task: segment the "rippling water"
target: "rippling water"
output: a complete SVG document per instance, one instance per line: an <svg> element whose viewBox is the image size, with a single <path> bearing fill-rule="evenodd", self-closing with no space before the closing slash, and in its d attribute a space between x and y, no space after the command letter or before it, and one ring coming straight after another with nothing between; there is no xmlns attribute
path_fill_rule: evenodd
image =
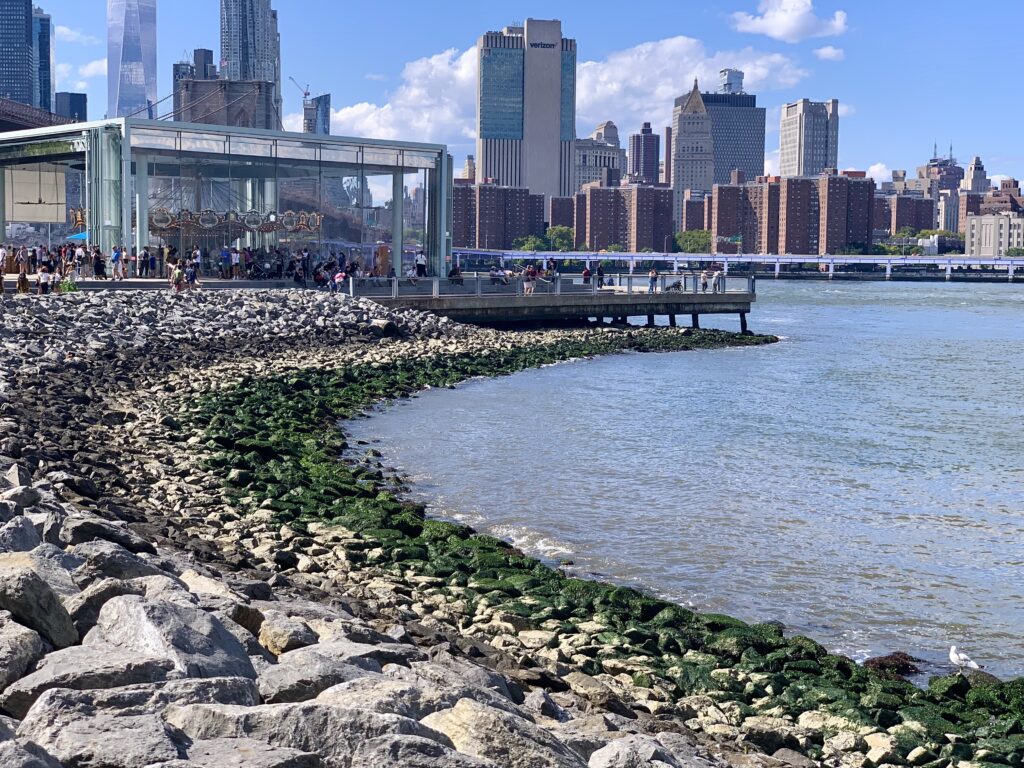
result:
<svg viewBox="0 0 1024 768"><path fill-rule="evenodd" d="M901 649L938 661L955 642L999 675L1024 675L1024 287L1004 285L761 283L751 327L785 337L783 343L765 348L613 357L570 363L426 393L352 426L359 437L379 437L384 454L413 479L434 514L464 520L548 559L572 558L577 572L639 585L681 603L755 620L776 619L856 658ZM720 327L736 328L732 317L718 320Z"/></svg>

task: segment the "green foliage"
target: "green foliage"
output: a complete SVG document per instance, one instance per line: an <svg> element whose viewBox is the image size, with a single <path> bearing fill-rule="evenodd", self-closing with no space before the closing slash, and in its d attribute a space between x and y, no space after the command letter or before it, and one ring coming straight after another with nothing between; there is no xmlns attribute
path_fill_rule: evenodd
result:
<svg viewBox="0 0 1024 768"><path fill-rule="evenodd" d="M62 294L78 292L79 288L74 279L69 277L60 282L57 287L57 292Z"/></svg>
<svg viewBox="0 0 1024 768"><path fill-rule="evenodd" d="M545 251L549 250L549 245L546 239L532 235L527 237L518 239L513 242L513 246L516 250L535 251Z"/></svg>
<svg viewBox="0 0 1024 768"><path fill-rule="evenodd" d="M573 228L565 226L553 226L548 228L547 233L547 239L551 250L566 252L575 250L575 236Z"/></svg>
<svg viewBox="0 0 1024 768"><path fill-rule="evenodd" d="M619 244L609 244L605 250L608 252L625 252L625 248Z"/></svg>
<svg viewBox="0 0 1024 768"><path fill-rule="evenodd" d="M679 252L688 253L702 254L711 252L711 239L712 233L708 230L688 230L677 233L675 239Z"/></svg>
<svg viewBox="0 0 1024 768"><path fill-rule="evenodd" d="M918 230L916 230L911 227L902 227L896 232L895 237L900 238L913 238L918 236Z"/></svg>
<svg viewBox="0 0 1024 768"><path fill-rule="evenodd" d="M1016 247L1006 249L1005 256L1012 258L1024 257L1024 248Z"/></svg>

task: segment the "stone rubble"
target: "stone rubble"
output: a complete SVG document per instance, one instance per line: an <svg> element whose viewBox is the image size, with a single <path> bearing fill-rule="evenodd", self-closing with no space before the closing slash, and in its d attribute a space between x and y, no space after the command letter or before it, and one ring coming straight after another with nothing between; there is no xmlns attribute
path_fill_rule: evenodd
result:
<svg viewBox="0 0 1024 768"><path fill-rule="evenodd" d="M579 671L577 661L603 630L599 624L568 637L484 607L459 606L444 599L432 578L349 565L372 555L351 532L312 523L305 532L274 524L269 511L241 517L222 495L218 479L201 466L202 449L173 415L184 402L253 375L507 349L544 340L467 327L423 313L391 311L369 301L295 291L178 295L128 291L0 300L0 761L2 768L454 768L713 768L804 768L808 747L821 748L830 768L879 768L928 764L941 744L905 754L891 734L841 722L801 722L733 710L705 695L675 702L658 683L636 685L642 665L594 676Z"/></svg>

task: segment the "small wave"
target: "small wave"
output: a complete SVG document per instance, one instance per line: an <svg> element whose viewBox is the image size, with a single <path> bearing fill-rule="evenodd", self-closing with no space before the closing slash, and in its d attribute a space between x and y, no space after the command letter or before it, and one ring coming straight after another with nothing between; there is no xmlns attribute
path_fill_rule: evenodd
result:
<svg viewBox="0 0 1024 768"><path fill-rule="evenodd" d="M511 542L516 547L528 553L533 553L545 558L552 559L572 555L573 551L568 545L525 527L510 525L500 525L490 527L490 533L495 536Z"/></svg>

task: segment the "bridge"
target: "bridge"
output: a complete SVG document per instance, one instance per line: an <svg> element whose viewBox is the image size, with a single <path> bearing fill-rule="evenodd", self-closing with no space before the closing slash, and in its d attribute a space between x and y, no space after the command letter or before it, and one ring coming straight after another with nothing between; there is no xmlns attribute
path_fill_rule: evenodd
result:
<svg viewBox="0 0 1024 768"><path fill-rule="evenodd" d="M631 270L639 264L655 263L665 265L675 273L692 264L718 264L726 274L749 265L763 265L778 278L784 266L817 264L822 275L831 278L843 272L843 267L876 271L887 280L909 271L932 271L939 278L950 280L971 276L984 270L1012 283L1018 274L1024 275L1024 257L984 258L958 255L910 256L863 256L800 254L744 254L577 252L546 252L455 249L452 254L457 263L538 263L553 259L557 262L568 260L581 261L589 265L608 260L625 265Z"/></svg>

